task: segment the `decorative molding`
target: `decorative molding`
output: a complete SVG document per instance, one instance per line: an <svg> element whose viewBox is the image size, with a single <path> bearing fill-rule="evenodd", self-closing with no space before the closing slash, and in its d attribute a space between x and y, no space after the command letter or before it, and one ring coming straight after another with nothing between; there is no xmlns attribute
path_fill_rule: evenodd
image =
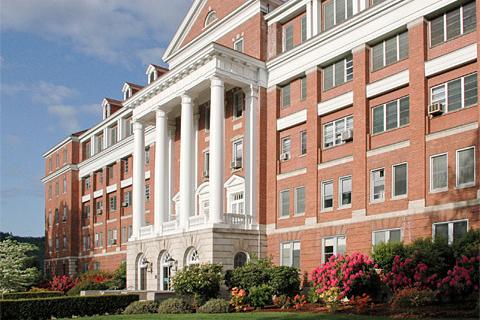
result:
<svg viewBox="0 0 480 320"><path fill-rule="evenodd" d="M444 55L440 56L425 63L425 74L427 77L432 76L450 69L452 69L467 63L475 61L477 58L477 44L475 43Z"/></svg>
<svg viewBox="0 0 480 320"><path fill-rule="evenodd" d="M75 141L75 142L79 141L79 138L77 136L71 135L51 148L42 155L43 158L45 158L49 156L52 153L56 151L62 147L62 146L71 141Z"/></svg>
<svg viewBox="0 0 480 320"><path fill-rule="evenodd" d="M320 170L343 164L348 163L353 161L353 156L349 156L345 157L322 163L318 164L318 170Z"/></svg>
<svg viewBox="0 0 480 320"><path fill-rule="evenodd" d="M78 166L73 164L70 164L66 165L60 169L48 175L41 179L42 183L47 183L70 171L74 171L78 170Z"/></svg>
<svg viewBox="0 0 480 320"><path fill-rule="evenodd" d="M117 189L117 184L114 184L106 187L106 191L107 195L109 193L115 192Z"/></svg>
<svg viewBox="0 0 480 320"><path fill-rule="evenodd" d="M91 200L91 195L89 194L82 196L82 203L83 203L87 202Z"/></svg>
<svg viewBox="0 0 480 320"><path fill-rule="evenodd" d="M94 199L98 198L102 196L103 196L103 189L95 191L93 195Z"/></svg>
<svg viewBox="0 0 480 320"><path fill-rule="evenodd" d="M353 105L353 91L351 91L331 99L325 101L318 104L318 114L319 116L327 114L341 109L348 106Z"/></svg>
<svg viewBox="0 0 480 320"><path fill-rule="evenodd" d="M308 110L304 109L302 110L297 112L281 118L277 119L277 131L285 130L286 129L302 123L306 122L307 118L307 111Z"/></svg>
<svg viewBox="0 0 480 320"><path fill-rule="evenodd" d="M381 154L394 151L400 149L405 148L410 146L410 140L405 140L407 141L404 141L392 144L367 151L367 157L375 156Z"/></svg>
<svg viewBox="0 0 480 320"><path fill-rule="evenodd" d="M409 70L405 70L398 73L367 85L366 90L367 94L367 98L370 98L401 87L405 86L409 84Z"/></svg>
<svg viewBox="0 0 480 320"><path fill-rule="evenodd" d="M430 141L454 135L473 130L478 130L479 126L478 122L473 122L471 123L447 129L429 134L425 136L425 141Z"/></svg>
<svg viewBox="0 0 480 320"><path fill-rule="evenodd" d="M302 168L300 169L299 169L284 173L277 175L277 181L285 180L286 179L297 176L302 175L307 173L307 168Z"/></svg>
<svg viewBox="0 0 480 320"><path fill-rule="evenodd" d="M129 178L124 180L122 180L120 184L121 188L124 188L129 186L132 185L132 177Z"/></svg>
<svg viewBox="0 0 480 320"><path fill-rule="evenodd" d="M312 0L290 0L292 1L287 1L282 5L271 12L269 14L265 15L265 19L269 26L275 23L282 23L289 20L297 15L302 12L306 10L305 7L307 3Z"/></svg>

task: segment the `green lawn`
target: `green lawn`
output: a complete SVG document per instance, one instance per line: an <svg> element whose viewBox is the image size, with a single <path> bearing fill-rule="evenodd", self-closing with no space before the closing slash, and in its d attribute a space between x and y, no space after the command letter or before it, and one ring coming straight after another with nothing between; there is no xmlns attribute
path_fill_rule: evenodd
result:
<svg viewBox="0 0 480 320"><path fill-rule="evenodd" d="M151 314L139 315L125 315L107 316L84 318L83 319L115 320L146 319L177 320L186 320L190 319L195 320L218 320L233 319L268 320L289 320L293 319L300 320L312 320L316 319L327 320L365 320L369 319L380 320L385 320L390 319L385 317L360 316L352 315L333 315L313 313L262 312L254 312L252 313L241 313L219 314L200 314L178 315Z"/></svg>

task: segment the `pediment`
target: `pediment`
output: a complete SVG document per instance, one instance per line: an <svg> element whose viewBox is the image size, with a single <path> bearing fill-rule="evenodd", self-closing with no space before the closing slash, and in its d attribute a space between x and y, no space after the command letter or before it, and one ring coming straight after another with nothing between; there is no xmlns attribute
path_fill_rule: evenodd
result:
<svg viewBox="0 0 480 320"><path fill-rule="evenodd" d="M237 175L233 175L224 183L224 187L228 189L229 188L230 188L241 185L245 183L245 179L244 178Z"/></svg>

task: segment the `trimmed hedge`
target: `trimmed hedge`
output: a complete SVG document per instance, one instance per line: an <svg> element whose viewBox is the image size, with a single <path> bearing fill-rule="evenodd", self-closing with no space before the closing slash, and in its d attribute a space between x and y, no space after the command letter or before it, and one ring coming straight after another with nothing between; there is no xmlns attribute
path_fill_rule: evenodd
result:
<svg viewBox="0 0 480 320"><path fill-rule="evenodd" d="M138 300L140 296L133 294L126 295L112 295L94 296L66 297L47 298L37 299L7 300L0 300L0 319L49 319L53 317L59 318L77 316L83 316L102 315L106 313L111 314L118 313L122 311L131 303Z"/></svg>
<svg viewBox="0 0 480 320"><path fill-rule="evenodd" d="M62 296L65 294L63 292L59 291L39 291L35 292L19 292L5 293L1 295L0 294L0 299L5 300L31 299L40 298L57 297Z"/></svg>

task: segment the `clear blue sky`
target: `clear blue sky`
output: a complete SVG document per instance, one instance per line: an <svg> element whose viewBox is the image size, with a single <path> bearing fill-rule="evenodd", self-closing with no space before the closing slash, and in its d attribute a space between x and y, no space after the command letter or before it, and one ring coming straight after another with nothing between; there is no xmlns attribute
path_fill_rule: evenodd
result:
<svg viewBox="0 0 480 320"><path fill-rule="evenodd" d="M73 132L90 127L101 119L101 102L104 97L120 99L123 82L128 81L142 84L146 82L145 70L149 63L160 64L163 53L177 27L185 15L192 0L0 0L0 75L0 109L0 132L1 136L0 163L0 231L23 235L39 236L44 234L44 190L40 180L44 174L43 153Z"/></svg>

